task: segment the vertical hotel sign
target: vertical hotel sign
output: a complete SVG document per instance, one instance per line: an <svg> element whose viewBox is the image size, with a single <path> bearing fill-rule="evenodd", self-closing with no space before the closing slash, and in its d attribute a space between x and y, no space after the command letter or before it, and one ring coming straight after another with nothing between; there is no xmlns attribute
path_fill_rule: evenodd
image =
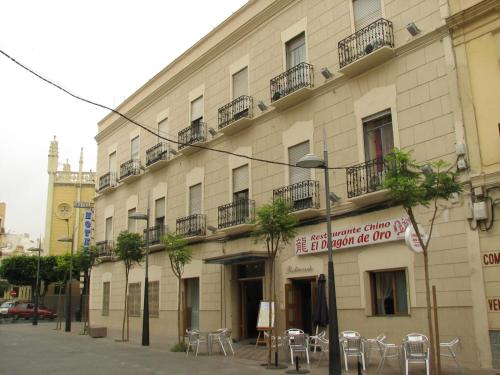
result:
<svg viewBox="0 0 500 375"><path fill-rule="evenodd" d="M90 246L91 240L92 219L93 214L91 210L86 210L84 213L84 220L83 222L84 226L83 247L86 250L88 250Z"/></svg>
<svg viewBox="0 0 500 375"><path fill-rule="evenodd" d="M410 222L408 218L397 218L356 225L332 231L332 244L333 250L364 246L393 241L402 240L405 238L405 232ZM320 232L295 237L295 255L304 255L325 252L328 250L327 241L327 232Z"/></svg>

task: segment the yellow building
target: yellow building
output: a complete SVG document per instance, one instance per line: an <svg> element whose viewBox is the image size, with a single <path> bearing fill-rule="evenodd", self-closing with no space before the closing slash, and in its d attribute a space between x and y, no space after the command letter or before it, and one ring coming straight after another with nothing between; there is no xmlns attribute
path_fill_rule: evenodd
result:
<svg viewBox="0 0 500 375"><path fill-rule="evenodd" d="M447 19L447 23L452 31L453 41L457 65L458 85L463 112L463 119L468 148L468 157L467 161L470 165L468 176L470 200L472 209L469 215L469 222L472 234L470 240L472 247L480 250L480 258L475 267L483 272L477 272L476 282L482 284L478 294L474 294L475 303L485 311L483 324L489 328L489 342L483 342L485 347L491 346L493 368L500 368L500 226L498 207L500 203L500 53L500 2L496 0L472 1L452 1L451 6L452 15Z"/></svg>
<svg viewBox="0 0 500 375"><path fill-rule="evenodd" d="M0 202L0 248L2 247L3 241L3 236L5 232L5 223L6 207L6 203L4 202Z"/></svg>
<svg viewBox="0 0 500 375"><path fill-rule="evenodd" d="M54 141L51 141L48 157L48 173L49 177L48 184L45 235L43 247L45 254L54 255L60 255L70 250L70 244L58 241L62 237L73 237L75 240L73 244L73 250L76 252L83 244L83 218L84 212L88 209L75 207L76 202L92 204L95 191L95 176L94 172L83 172L83 149L81 150L78 171L72 171L69 162L63 163L63 171L58 170L58 143L54 136Z"/></svg>

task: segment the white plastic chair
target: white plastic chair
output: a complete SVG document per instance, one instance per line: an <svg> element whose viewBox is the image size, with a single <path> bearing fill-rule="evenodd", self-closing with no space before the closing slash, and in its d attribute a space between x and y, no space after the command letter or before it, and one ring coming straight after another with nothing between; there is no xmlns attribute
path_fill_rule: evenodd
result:
<svg viewBox="0 0 500 375"><path fill-rule="evenodd" d="M345 366L346 371L348 371L348 357L352 357L361 358L363 370L366 370L366 366L364 348L364 341L359 333L354 331L343 331L339 336L340 343L341 343Z"/></svg>
<svg viewBox="0 0 500 375"><path fill-rule="evenodd" d="M221 328L216 331L208 334L209 340L210 350L212 353L214 343L219 345L225 357L227 354L224 345L226 341L225 333L226 329L225 328Z"/></svg>
<svg viewBox="0 0 500 375"><path fill-rule="evenodd" d="M326 335L317 338L317 341L316 341L319 346L321 350L321 352L320 357L319 357L317 366L319 367L321 360L325 354L329 352L329 341L326 337Z"/></svg>
<svg viewBox="0 0 500 375"><path fill-rule="evenodd" d="M321 348L321 346L318 340L320 339L318 338L325 338L326 336L326 331L322 331L316 335L310 336L309 339L309 346L312 348L314 353L316 353L316 350L318 347Z"/></svg>
<svg viewBox="0 0 500 375"><path fill-rule="evenodd" d="M309 346L307 336L303 333L298 333L293 335L289 336L289 346L291 357L291 365L294 366L294 352L302 353L306 354L307 365L310 363L309 358Z"/></svg>
<svg viewBox="0 0 500 375"><path fill-rule="evenodd" d="M429 358L430 353L429 348L429 340L425 335L417 333L412 333L405 336L403 343L404 356L405 362L405 374L408 375L409 371L409 365L413 363L424 363L426 367L426 374L430 375Z"/></svg>
<svg viewBox="0 0 500 375"><path fill-rule="evenodd" d="M440 343L441 352L441 356L444 357L448 358L452 358L457 366L460 370L463 375L464 371L457 358L457 348L460 342L459 338L457 337L452 340L453 341Z"/></svg>
<svg viewBox="0 0 500 375"><path fill-rule="evenodd" d="M381 354L381 359L377 369L377 373L378 372L382 371L386 360L388 359L397 358L400 368L401 366L401 358L400 347L395 344L385 342L385 336L382 338L377 338L377 345ZM383 335L379 335L379 337L381 336Z"/></svg>
<svg viewBox="0 0 500 375"><path fill-rule="evenodd" d="M383 352L382 350L380 344L379 346L379 341L384 342L386 338L386 334L382 333L375 338L371 338L365 339L365 352L367 365L369 366L370 361L371 357L371 352L374 351L378 352L380 356L381 359L382 357Z"/></svg>
<svg viewBox="0 0 500 375"><path fill-rule="evenodd" d="M206 343L206 339L200 337L200 332L196 330L186 330L187 335L187 339L186 356L188 356L190 348L193 348L193 351L195 352L195 356L199 355L198 354L199 348L200 343ZM195 347L196 349L195 351L194 349Z"/></svg>

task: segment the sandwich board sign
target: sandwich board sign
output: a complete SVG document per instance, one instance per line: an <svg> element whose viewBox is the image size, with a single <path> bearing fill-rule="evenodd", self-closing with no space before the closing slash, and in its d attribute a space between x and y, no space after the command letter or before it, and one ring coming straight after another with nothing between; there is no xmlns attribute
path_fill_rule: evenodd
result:
<svg viewBox="0 0 500 375"><path fill-rule="evenodd" d="M266 301L260 301L258 316L257 323L257 327L255 327L259 330L268 330L274 327L275 313L275 307L274 302ZM269 312L270 304L272 307L272 311L271 324L269 321Z"/></svg>

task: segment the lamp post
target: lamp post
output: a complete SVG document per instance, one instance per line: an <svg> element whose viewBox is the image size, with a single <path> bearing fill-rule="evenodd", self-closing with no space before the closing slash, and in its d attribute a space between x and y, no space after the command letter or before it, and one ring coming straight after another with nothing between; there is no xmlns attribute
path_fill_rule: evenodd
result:
<svg viewBox="0 0 500 375"><path fill-rule="evenodd" d="M138 213L136 212L129 215L129 219L136 220L142 220L146 221L146 234L145 245L146 249L145 260L145 276L144 285L143 318L142 341L142 346L149 346L149 293L148 270L149 241L149 216L150 212L149 207L149 196L148 198L148 204L147 213L145 214Z"/></svg>
<svg viewBox="0 0 500 375"><path fill-rule="evenodd" d="M34 252L38 252L37 261L36 283L35 284L35 302L33 320L32 324L34 325L38 325L38 318L39 296L39 290L40 258L40 254L44 250L40 248L41 244L40 240L38 248L29 248L28 251Z"/></svg>
<svg viewBox="0 0 500 375"><path fill-rule="evenodd" d="M58 239L59 242L71 243L70 260L69 276L68 281L66 286L67 290L66 308L65 319L65 332L71 332L71 311L72 305L71 301L72 293L71 286L72 288L73 256L73 237L65 236Z"/></svg>
<svg viewBox="0 0 500 375"><path fill-rule="evenodd" d="M324 169L325 181L326 219L327 227L328 264L328 304L330 316L329 327L329 375L341 375L340 349L338 335L338 322L336 300L336 294L334 282L334 272L331 222L330 195L328 171L328 153L326 143L326 136L324 132L324 144L323 159L312 154L308 154L303 157L297 162L297 166L307 168L320 168Z"/></svg>

